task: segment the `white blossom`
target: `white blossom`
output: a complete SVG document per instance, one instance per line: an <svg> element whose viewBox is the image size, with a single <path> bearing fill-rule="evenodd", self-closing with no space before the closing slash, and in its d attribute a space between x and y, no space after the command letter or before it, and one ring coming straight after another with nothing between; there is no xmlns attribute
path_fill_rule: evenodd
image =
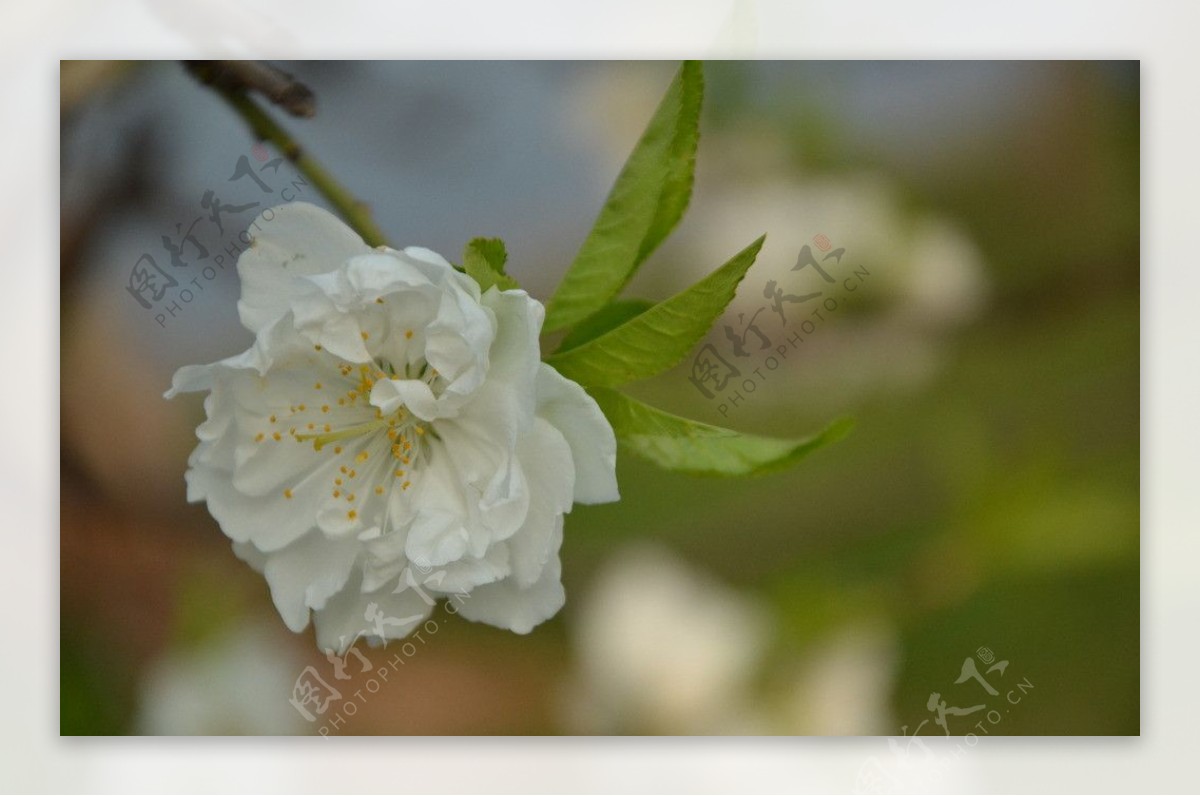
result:
<svg viewBox="0 0 1200 796"><path fill-rule="evenodd" d="M289 629L302 632L312 618L320 647L341 649L360 636L375 642L405 636L429 617L435 600L454 595L458 614L525 634L564 605L559 556L564 514L576 503L616 501L615 436L596 404L583 389L540 361L539 335L545 309L522 290L480 292L476 283L427 248L371 248L331 214L297 202L265 211L251 227L252 243L239 259L241 321L257 337L249 351L210 365L184 367L177 372L167 398L184 391L210 391L187 475L189 501L204 500L241 558L266 575L276 607Z"/></svg>
<svg viewBox="0 0 1200 796"><path fill-rule="evenodd" d="M773 619L767 607L688 564L668 549L655 544L638 543L621 550L605 566L581 604L573 626L579 670L568 688L566 720L571 731L588 733L751 734L764 731L765 725L750 687L767 654Z"/></svg>
<svg viewBox="0 0 1200 796"><path fill-rule="evenodd" d="M305 662L280 634L280 629L256 619L239 624L215 637L173 650L152 663L140 684L137 731L147 735L292 735L311 733L311 729L287 700L292 684Z"/></svg>

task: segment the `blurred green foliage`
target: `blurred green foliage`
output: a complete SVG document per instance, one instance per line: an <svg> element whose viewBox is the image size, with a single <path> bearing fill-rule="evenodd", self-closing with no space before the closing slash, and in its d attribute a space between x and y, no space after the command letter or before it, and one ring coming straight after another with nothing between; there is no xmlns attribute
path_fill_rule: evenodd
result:
<svg viewBox="0 0 1200 796"><path fill-rule="evenodd" d="M970 684L953 685L963 660L984 645L1011 664L1004 681L1026 677L1037 687L993 732L997 734L1137 734L1139 730L1139 160L1137 65L1070 64L1051 70L1050 106L1030 108L1030 116L981 145L990 153L951 171L900 181L913 203L945 214L968 229L986 261L994 295L982 316L953 336L937 377L914 393L898 391L846 408L858 421L854 434L788 473L750 482L701 482L621 461L622 503L575 511L569 526L568 588L618 540L652 534L749 592L767 596L782 618L781 646L797 651L850 621L882 617L901 629L902 660L894 695L895 733L933 717L925 706L931 692L970 699ZM787 124L793 115L784 95L755 98L740 64L710 70L718 122L734 126L750 107ZM794 141L820 140L805 165L821 174L859 167L873 155L836 145L836 121L809 115L795 124ZM802 402L777 395L772 403L740 410L738 428L793 433L821 421ZM695 400L679 372L675 381L648 386L661 406ZM741 107L728 89L744 88Z"/></svg>

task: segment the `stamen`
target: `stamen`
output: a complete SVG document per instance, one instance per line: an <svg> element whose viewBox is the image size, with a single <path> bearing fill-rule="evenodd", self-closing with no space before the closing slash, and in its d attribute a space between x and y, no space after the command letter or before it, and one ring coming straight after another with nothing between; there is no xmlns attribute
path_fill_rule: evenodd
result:
<svg viewBox="0 0 1200 796"><path fill-rule="evenodd" d="M331 442L360 436L386 426L386 421L376 420L353 426L326 434L316 435L297 435L302 439L313 439L316 444L316 449L320 450L323 446Z"/></svg>

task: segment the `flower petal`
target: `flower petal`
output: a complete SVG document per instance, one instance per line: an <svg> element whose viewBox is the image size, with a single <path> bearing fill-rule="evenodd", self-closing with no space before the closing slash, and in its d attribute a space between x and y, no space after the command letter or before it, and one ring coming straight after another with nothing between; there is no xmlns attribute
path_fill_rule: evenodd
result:
<svg viewBox="0 0 1200 796"><path fill-rule="evenodd" d="M405 637L432 613L431 597L416 588L402 587L398 594L390 587L371 592L361 592L358 576L350 580L345 589L328 601L323 609L314 612L313 619L318 647L325 650L333 650L341 655L357 638L366 638L369 643L376 644Z"/></svg>
<svg viewBox="0 0 1200 796"><path fill-rule="evenodd" d="M563 377L550 366L542 363L538 374L537 391L538 396L537 415L552 423L563 435L570 446L575 465L574 501L587 504L617 501L619 496L615 470L616 454L616 442L613 430L597 404L578 384Z"/></svg>
<svg viewBox="0 0 1200 796"><path fill-rule="evenodd" d="M552 541L556 532L561 534L563 513L571 509L574 471L571 451L562 434L548 422L539 418L535 422L533 429L521 440L519 455L530 489L529 511L521 528L508 541L511 553L511 566L518 585L527 586L538 580L556 548Z"/></svg>
<svg viewBox="0 0 1200 796"><path fill-rule="evenodd" d="M332 214L309 203L294 202L264 211L250 227L251 244L239 257L237 266L242 288L238 309L243 325L256 333L287 313L295 288L294 277L324 273L336 269L351 257L372 251L356 233Z"/></svg>
<svg viewBox="0 0 1200 796"><path fill-rule="evenodd" d="M565 592L561 583L561 564L558 554L562 539L561 521L555 528L550 540L551 552L538 580L523 588L512 577L476 587L460 602L457 612L466 618L523 634L528 633L537 625L555 615L565 603Z"/></svg>
<svg viewBox="0 0 1200 796"><path fill-rule="evenodd" d="M357 557L359 547L356 541L331 541L319 532L314 532L294 543L267 556L264 571L275 605L285 623L294 632L301 632L309 623L309 609L320 610L332 596L338 593L346 583Z"/></svg>
<svg viewBox="0 0 1200 796"><path fill-rule="evenodd" d="M406 558L425 566L439 567L464 556L471 540L468 529L472 526L472 503L466 492L444 443L436 441L429 442L430 450L428 459L415 475L411 499L417 513L409 527L405 547Z"/></svg>

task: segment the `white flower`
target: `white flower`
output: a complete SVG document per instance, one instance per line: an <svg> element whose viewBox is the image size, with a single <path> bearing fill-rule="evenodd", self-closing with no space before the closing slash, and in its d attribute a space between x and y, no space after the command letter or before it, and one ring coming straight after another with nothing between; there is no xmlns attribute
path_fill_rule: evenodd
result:
<svg viewBox="0 0 1200 796"><path fill-rule="evenodd" d="M675 734L758 733L765 729L752 703L751 684L767 652L772 619L766 607L689 565L668 549L640 542L619 552L604 568L585 597L574 628L579 671L570 688L570 702L566 717L572 731L592 733L639 732Z"/></svg>
<svg viewBox="0 0 1200 796"><path fill-rule="evenodd" d="M785 731L789 734L836 736L891 734L901 724L892 717L890 703L899 657L899 646L895 631L880 619L864 620L842 626L826 637L812 643L803 659L799 661L787 694L781 695L779 703L785 714Z"/></svg>
<svg viewBox="0 0 1200 796"><path fill-rule="evenodd" d="M342 649L360 635L374 642L406 636L430 614L435 599L455 595L458 614L525 634L564 605L559 556L564 515L573 504L617 500L614 433L592 398L540 360L538 338L545 309L521 290L486 291L431 250L371 248L332 215L311 205L295 203L265 211L251 228L253 241L237 262L243 289L238 313L257 339L247 352L213 364L179 369L167 398L184 391L210 390L187 477L189 501L205 500L240 557L265 574L277 609L288 627L299 633L312 617L320 647Z"/></svg>
<svg viewBox="0 0 1200 796"><path fill-rule="evenodd" d="M139 735L293 735L313 732L288 700L298 672L303 670L305 662L280 634L279 625L268 625L257 620L246 622L195 647L176 649L152 663L141 682L137 724Z"/></svg>

